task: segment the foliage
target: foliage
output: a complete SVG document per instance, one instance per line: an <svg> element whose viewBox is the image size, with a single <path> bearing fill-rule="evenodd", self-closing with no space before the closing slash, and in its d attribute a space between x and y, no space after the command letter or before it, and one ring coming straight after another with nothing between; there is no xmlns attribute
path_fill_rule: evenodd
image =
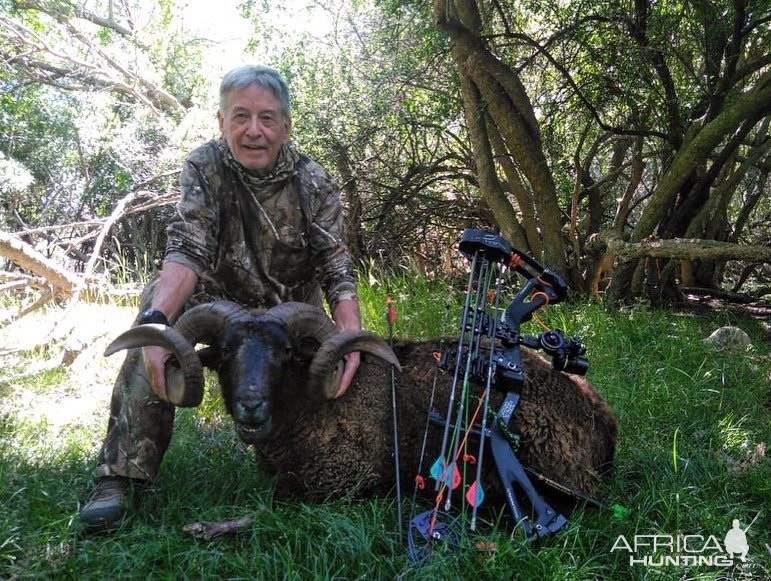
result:
<svg viewBox="0 0 771 581"><path fill-rule="evenodd" d="M8 358L0 384L0 575L4 577L111 577L387 578L424 576L431 578L499 578L545 579L722 578L726 575L764 578L771 574L771 561L763 546L770 543L771 517L763 510L771 500L769 460L750 461L750 452L771 440L768 383L771 372L771 351L758 322L721 313L703 317L639 307L612 313L597 305L554 306L543 315L548 324L582 336L589 349L590 379L616 411L621 429L614 476L601 510L582 505L571 517L566 529L536 545L526 543L507 520L483 525L484 538L496 542L496 552L489 556L468 551L415 566L397 538L394 501L390 498L362 501L352 499L312 504L275 499L273 483L261 475L234 434L211 377L204 404L195 410L179 410L173 442L159 474L128 526L110 535L88 536L81 533L76 514L91 486L90 472L105 428L109 382L119 362L92 380L62 368L36 373L33 365L55 355L57 346ZM417 279L406 268L388 276L374 266L361 291L366 326L383 331L386 291L397 299L397 336L453 332L458 292L447 291L466 282ZM706 566L657 569L629 565L625 551L610 552L619 535L652 534L712 534L722 540L734 517L745 527L757 517L747 534L750 550L747 562L729 570ZM181 526L193 521L237 518L251 515L256 523L237 537L200 541L182 535ZM741 355L715 351L700 339L724 324L739 324L750 333L755 347ZM454 295L453 316L445 317L444 301ZM87 365L102 365L97 347ZM61 421L70 409L77 410L68 421Z"/></svg>
<svg viewBox="0 0 771 581"><path fill-rule="evenodd" d="M460 76L473 84L481 104L477 105L469 94L464 95L468 117L483 108L490 135L499 130L508 151L490 156L482 130L472 133L478 170L494 160L499 175L505 170L509 187L515 181L500 160L510 155L523 175L525 190L536 210L539 232L529 229L528 242L540 235L549 261L567 273L576 287L581 284L577 270L592 273L599 257L584 252L587 239L611 229L638 242L649 236L728 240L742 213L757 215L758 197L741 195L744 176L757 184L757 174L765 174L768 166L768 115L771 105L768 83L768 2L735 2L728 5L715 2L560 3L547 6L543 3L515 0L500 2L459 0L434 3L434 19L451 40ZM721 284L724 265L697 263L676 273L683 284L714 286ZM637 266L635 262L615 271L611 289L614 300L642 295L641 275L631 281ZM650 300L670 300L677 265L671 264L648 286L670 295L650 293ZM502 229L511 218L504 205L493 211ZM538 125L518 126L516 119L534 117ZM487 200L500 198L492 179ZM561 226L566 228L562 238L546 239ZM551 176L539 171L548 164ZM546 219L559 218L549 228ZM571 254L561 248L570 244Z"/></svg>
<svg viewBox="0 0 771 581"><path fill-rule="evenodd" d="M249 45L254 60L273 65L286 75L294 94L295 138L303 150L322 163L342 186L351 247L361 260L385 260L393 268L406 253L428 273L448 268L442 252L454 232L468 225L503 231L517 246L545 256L552 267L568 274L577 291L585 287L602 260L586 243L609 230L638 241L648 236L700 238L763 246L766 241L769 159L767 79L769 6L767 2L663 2L547 3L531 0L416 2L409 0L327 0L285 5L260 1L242 2L240 11L254 25ZM209 88L216 83L212 53L216 43L192 36L184 23L184 6L178 1L113 3L28 0L0 6L0 148L17 175L32 175L35 182L5 182L0 212L4 227L15 231L85 221L77 230L48 230L34 240L73 267L83 263L95 235L93 220L107 216L122 196L140 190L159 197L168 193L169 180L147 181L177 168L184 153L214 133ZM683 269L671 263L648 288L670 289L672 281L718 287L740 277L741 265L696 262ZM145 226L163 217L153 213L146 219L117 226L125 248L161 256L162 243L148 249L157 232ZM437 25L440 14L465 27L474 58L455 60L459 40ZM640 272L630 283L628 268L615 271L613 296L644 295ZM470 74L478 90L495 80L501 90L482 89L479 104L466 104L460 89ZM518 153L512 119L534 119L522 143L529 154ZM761 287L768 269L755 268L753 285ZM106 261L114 259L115 244L108 242ZM468 120L476 118L484 122L473 131Z"/></svg>
<svg viewBox="0 0 771 581"><path fill-rule="evenodd" d="M291 43L281 43L281 36L265 31L271 16L283 9L263 7L261 12L249 12L260 32L254 40L255 54L276 54L275 60L293 90L295 138L303 150L327 167L342 186L352 244L358 255L365 259L385 259L394 265L403 253L430 261L447 242L444 230L455 229L476 217L488 219L475 200L475 184L457 100L455 82L447 57L447 42L430 24L427 6L416 4L357 2L336 6L332 2L317 4L316 14L335 14L333 31L318 39L309 31Z"/></svg>
<svg viewBox="0 0 771 581"><path fill-rule="evenodd" d="M102 220L110 216L119 200L133 193L144 203L168 193L170 180L157 178L178 167L182 154L180 137L172 138L172 132L193 100L202 98L204 78L200 71L202 43L194 38L182 38L172 18L178 8L172 1L162 1L152 11L138 3L55 3L30 0L3 11L0 26L0 49L3 55L0 80L3 89L0 104L0 151L33 176L14 190L3 191L0 215L4 229L25 233L32 229L34 241L45 245L46 252L71 269L81 269L89 257ZM163 236L153 224L169 213L155 209L142 219L123 218L115 228L132 263L147 249L154 258L162 253ZM111 236L103 253L106 264L117 259L118 246Z"/></svg>

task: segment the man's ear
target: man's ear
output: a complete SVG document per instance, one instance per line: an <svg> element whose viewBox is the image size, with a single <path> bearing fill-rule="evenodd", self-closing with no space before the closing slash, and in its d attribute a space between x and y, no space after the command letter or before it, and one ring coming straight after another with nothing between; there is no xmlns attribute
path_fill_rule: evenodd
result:
<svg viewBox="0 0 771 581"><path fill-rule="evenodd" d="M217 110L217 118L221 134L224 134L224 118L219 110L218 112Z"/></svg>

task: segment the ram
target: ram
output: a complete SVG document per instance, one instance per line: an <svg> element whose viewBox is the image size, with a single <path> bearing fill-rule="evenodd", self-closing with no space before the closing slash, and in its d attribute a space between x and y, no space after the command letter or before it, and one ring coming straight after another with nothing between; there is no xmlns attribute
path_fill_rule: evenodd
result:
<svg viewBox="0 0 771 581"><path fill-rule="evenodd" d="M450 378L440 373L432 401L436 365L433 355L438 349L439 341L395 341L392 351L383 340L367 332L336 333L334 324L321 309L300 303L285 303L263 313L253 313L231 302L216 302L194 307L182 315L174 328L145 324L131 329L112 342L106 354L122 349L147 345L163 345L174 353L182 368L169 376L170 392L178 405L196 405L203 394L202 363L217 371L225 405L241 440L254 447L260 466L280 477L277 492L329 498L354 492L361 496L387 493L395 485L394 451L392 431L391 364L402 369L397 376L399 432L402 482L411 481L417 474L428 409L445 410L449 402ZM616 421L610 408L585 379L554 370L544 358L523 348L522 357L526 379L512 424L521 436L517 456L526 465L577 492L592 497L600 496L602 484L609 474L616 441ZM351 351L363 351L362 361L353 383L343 398L330 399L338 389L342 356ZM210 346L196 353L193 347L200 342ZM500 403L503 394L493 394L493 404ZM427 458L439 453L429 445Z"/></svg>

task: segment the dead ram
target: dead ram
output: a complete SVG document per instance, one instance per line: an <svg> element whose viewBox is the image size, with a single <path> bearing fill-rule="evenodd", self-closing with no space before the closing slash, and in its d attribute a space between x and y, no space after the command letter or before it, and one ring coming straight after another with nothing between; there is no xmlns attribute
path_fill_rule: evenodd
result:
<svg viewBox="0 0 771 581"><path fill-rule="evenodd" d="M174 352L181 365L181 373L170 376L170 395L183 405L197 405L203 392L202 363L217 370L227 412L234 418L237 433L244 442L254 446L261 467L280 476L277 492L334 498L354 490L359 495L386 494L394 485L390 364L400 362L402 372L397 375L402 483L409 484L416 475L435 371L433 354L438 348L438 341L396 341L392 352L384 341L367 332L339 333L322 309L299 303L286 303L258 315L233 303L217 302L192 308L182 316L173 328L145 324L127 331L108 348L108 354L124 348L160 344ZM522 357L526 378L521 400L511 424L522 438L517 454L522 462L554 480L589 497L599 497L612 461L616 440L616 421L609 406L584 379L554 370L545 359L523 348ZM344 354L358 350L378 356L363 355L356 378L344 397L327 401L336 391L340 376L338 364ZM451 377L440 374L433 409L445 410L448 402ZM428 440L438 443L441 430L436 427ZM497 409L503 394L492 395L493 409ZM211 347L196 353L192 347L201 342ZM435 458L439 450L429 448L426 458Z"/></svg>

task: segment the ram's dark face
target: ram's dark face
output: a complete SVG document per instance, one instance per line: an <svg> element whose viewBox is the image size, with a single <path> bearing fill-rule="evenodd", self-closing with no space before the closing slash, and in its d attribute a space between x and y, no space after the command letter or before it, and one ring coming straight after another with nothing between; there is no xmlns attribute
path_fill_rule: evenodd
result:
<svg viewBox="0 0 771 581"><path fill-rule="evenodd" d="M225 334L220 355L220 385L232 387L223 392L226 408L233 417L238 437L247 444L254 444L269 436L272 426L272 410L275 393L281 388L282 379L286 376L286 367L292 359L291 341L282 326L272 323L259 323L247 322L233 325Z"/></svg>

